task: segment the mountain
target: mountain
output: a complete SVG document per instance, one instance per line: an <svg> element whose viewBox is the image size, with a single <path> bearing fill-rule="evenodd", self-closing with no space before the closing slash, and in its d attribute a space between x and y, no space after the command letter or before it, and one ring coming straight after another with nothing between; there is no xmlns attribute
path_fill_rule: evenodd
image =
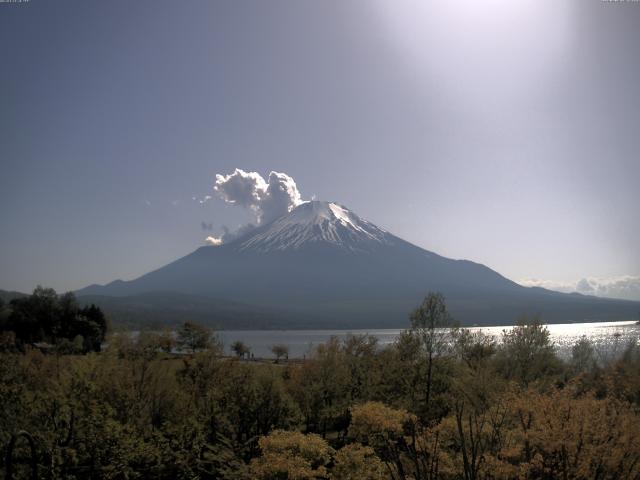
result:
<svg viewBox="0 0 640 480"><path fill-rule="evenodd" d="M0 299L6 303L9 303L11 300L19 298L23 298L28 296L28 294L20 292L14 291L10 291L0 290Z"/></svg>
<svg viewBox="0 0 640 480"><path fill-rule="evenodd" d="M219 246L203 246L188 255L132 281L116 281L103 286L93 285L76 292L82 298L90 298L109 312L114 304L136 304L135 298L146 294L146 313L155 312L167 321L181 321L197 310L182 307L189 304L191 297L199 299L199 317L210 315L209 321L225 328L325 327L366 328L406 326L409 313L429 291L442 291L453 315L463 324L511 324L521 315L540 315L545 322L571 322L595 320L626 320L634 318L640 310L640 303L553 292L544 289L523 287L483 265L465 260L452 260L422 249L383 230L336 203L312 201L301 204L286 215L259 227L232 241ZM176 303L170 312L159 299L174 294ZM240 312L245 312L250 320L255 312L261 321L234 320L233 316L240 318ZM216 303L205 307L202 298Z"/></svg>

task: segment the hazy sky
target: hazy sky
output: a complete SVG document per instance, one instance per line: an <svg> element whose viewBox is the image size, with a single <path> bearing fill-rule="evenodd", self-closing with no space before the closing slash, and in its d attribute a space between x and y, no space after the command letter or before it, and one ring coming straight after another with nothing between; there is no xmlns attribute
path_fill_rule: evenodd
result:
<svg viewBox="0 0 640 480"><path fill-rule="evenodd" d="M208 236L247 222L248 216L218 200L198 201L212 193L216 173L228 174L237 167L267 176L272 169L293 176L303 197L336 201L396 235L442 255L479 261L513 279L572 285L588 276L605 283L623 275L640 278L640 2L505 0L429 2L425 0L77 1L30 0L26 3L0 3L0 202L1 208L0 289L30 290L38 283L65 290L120 278L130 279L196 249Z"/></svg>

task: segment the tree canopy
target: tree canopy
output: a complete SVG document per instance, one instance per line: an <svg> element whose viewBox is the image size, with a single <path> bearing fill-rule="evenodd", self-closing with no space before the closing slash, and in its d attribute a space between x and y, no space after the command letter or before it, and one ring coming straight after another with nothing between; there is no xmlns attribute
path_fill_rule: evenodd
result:
<svg viewBox="0 0 640 480"><path fill-rule="evenodd" d="M88 355L45 355L39 349L25 348L24 353L0 348L0 467L0 477L28 478L30 465L37 465L41 478L90 479L154 478L159 480L188 479L446 480L529 479L640 479L640 344L631 343L617 359L593 356L594 346L582 338L569 359L558 358L540 321L523 319L520 326L497 337L446 329L453 342L433 355L432 376L428 379L427 347L417 331L407 330L392 343L380 345L370 335L352 335L318 344L306 358L282 363L236 361L222 355L218 344L184 343L189 355L174 351L171 333L145 332L138 335L114 335L101 353ZM63 300L44 291L37 305L61 309L74 310L71 296ZM214 338L210 332L188 324L183 339ZM431 388L430 408L424 408L427 385Z"/></svg>
<svg viewBox="0 0 640 480"><path fill-rule="evenodd" d="M10 315L4 317L0 324L0 332L13 332L18 347L22 349L26 345L44 342L53 345L72 342L79 352L99 351L107 331L107 320L100 308L94 305L80 306L72 292L59 295L52 289L38 286L30 296L14 299L9 303Z"/></svg>

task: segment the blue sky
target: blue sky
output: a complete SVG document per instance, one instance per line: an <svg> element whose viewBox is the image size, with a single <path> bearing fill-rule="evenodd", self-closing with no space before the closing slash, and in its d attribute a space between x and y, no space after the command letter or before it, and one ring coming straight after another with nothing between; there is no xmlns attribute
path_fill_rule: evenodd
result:
<svg viewBox="0 0 640 480"><path fill-rule="evenodd" d="M586 278L604 285L624 276L639 286L640 181L640 56L640 4L632 2L503 0L439 2L412 0L292 1L32 1L0 5L0 201L3 225L0 248L0 289L30 290L39 283L63 290L137 276L202 246L206 237L247 222L250 215L215 198L202 204L199 200L212 193L216 174L230 174L236 167L266 175L273 170L293 176L303 197L336 201L402 238L443 255L479 261L515 280L531 279L567 289Z"/></svg>

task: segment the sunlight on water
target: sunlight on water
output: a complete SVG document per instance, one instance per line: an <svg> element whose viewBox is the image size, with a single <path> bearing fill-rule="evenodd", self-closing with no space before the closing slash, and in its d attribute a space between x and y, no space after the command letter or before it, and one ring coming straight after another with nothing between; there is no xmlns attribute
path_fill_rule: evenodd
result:
<svg viewBox="0 0 640 480"><path fill-rule="evenodd" d="M326 341L333 336L343 339L350 334L369 334L377 337L380 344L385 345L392 343L402 329L365 329L361 330L294 330L272 331L222 331L218 332L225 346L225 350L229 353L229 346L238 339L248 345L255 357L273 358L271 347L276 344L284 344L288 346L290 351L290 358L302 358L310 353L315 346ZM599 356L604 360L618 356L630 342L638 342L640 338L640 326L634 321L619 322L580 323L547 325L551 339L559 355L565 358L571 356L571 348L583 335L592 341ZM510 330L511 326L501 326L497 327L471 327L470 331L480 331L499 340L503 330Z"/></svg>

